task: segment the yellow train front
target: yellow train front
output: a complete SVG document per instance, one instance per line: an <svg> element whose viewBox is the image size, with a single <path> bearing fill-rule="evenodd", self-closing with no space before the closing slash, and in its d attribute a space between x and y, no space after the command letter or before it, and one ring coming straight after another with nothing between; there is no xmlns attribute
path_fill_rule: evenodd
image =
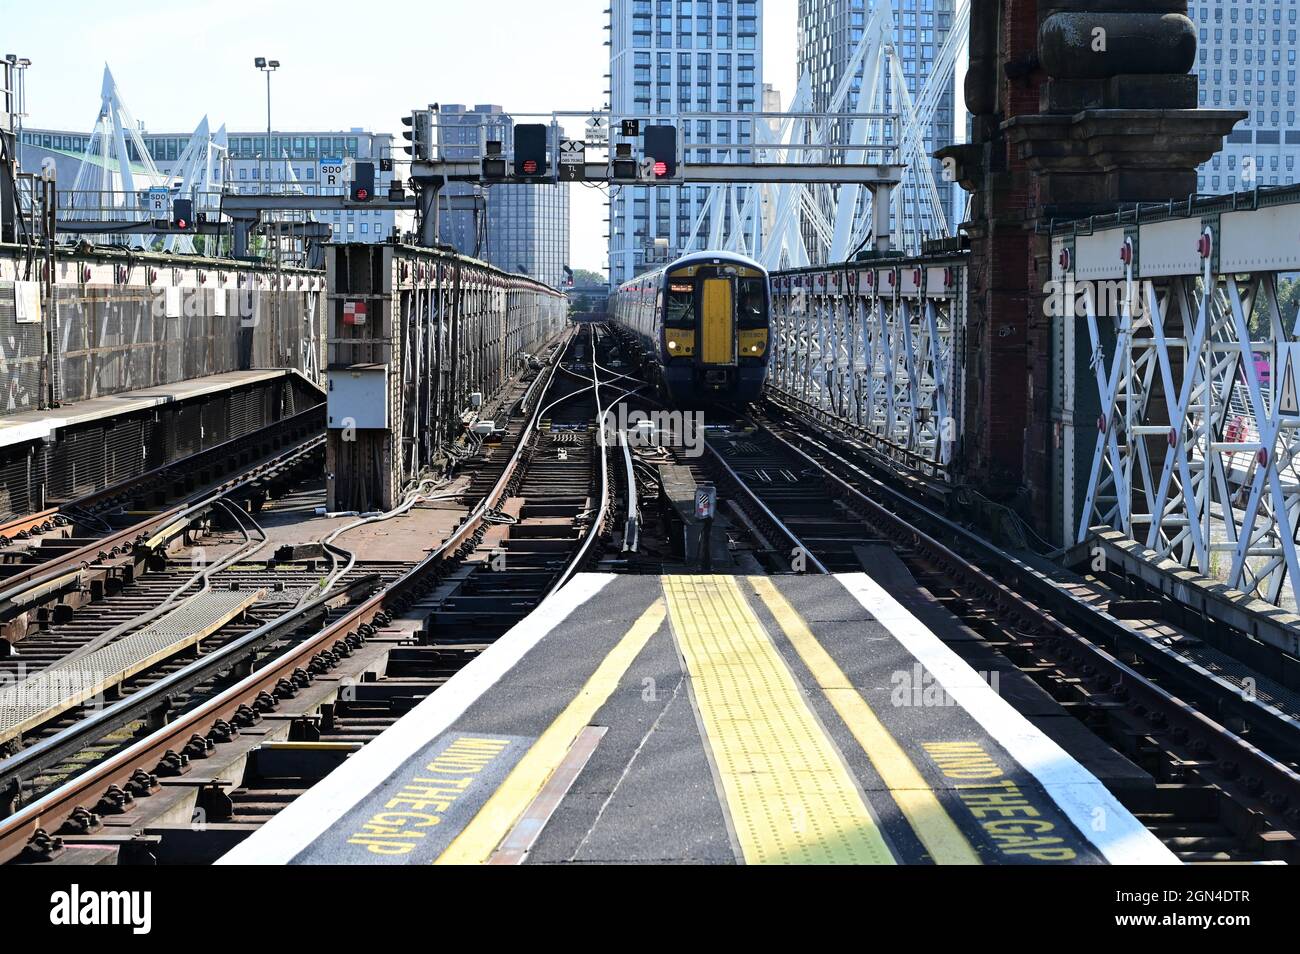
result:
<svg viewBox="0 0 1300 954"><path fill-rule="evenodd" d="M768 365L770 297L767 271L756 261L736 253L706 251L689 254L667 265L624 283L615 295L613 320L638 340L643 358L643 372L661 382L672 407L695 407L716 404L742 405L758 398Z"/></svg>

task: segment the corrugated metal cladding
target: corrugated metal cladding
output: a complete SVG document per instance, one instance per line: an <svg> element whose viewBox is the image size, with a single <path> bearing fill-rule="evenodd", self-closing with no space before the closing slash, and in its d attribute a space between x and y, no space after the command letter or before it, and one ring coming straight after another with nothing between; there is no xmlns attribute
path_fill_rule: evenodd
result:
<svg viewBox="0 0 1300 954"><path fill-rule="evenodd" d="M306 372L304 357L310 350L316 292L263 289L244 290L184 289L180 316L169 317L160 291L143 286L91 286L59 286L56 291L59 400L70 402L237 370L290 366ZM16 347L23 362L15 367L6 351L0 380L17 399L0 406L0 414L39 405L41 358L41 326L14 323L11 284L0 283L0 336L5 348ZM227 296L226 307L219 309L214 298L219 294ZM252 296L252 320L240 316L249 312L247 301Z"/></svg>
<svg viewBox="0 0 1300 954"><path fill-rule="evenodd" d="M0 396L0 416L36 408L42 406L42 384L45 355L43 325L39 323L17 323L14 295L14 282L0 282L0 387L4 388Z"/></svg>
<svg viewBox="0 0 1300 954"><path fill-rule="evenodd" d="M298 377L284 377L105 421L62 429L53 443L35 441L0 450L0 520L6 520L69 501L155 469L183 457L252 432L321 403L320 396Z"/></svg>

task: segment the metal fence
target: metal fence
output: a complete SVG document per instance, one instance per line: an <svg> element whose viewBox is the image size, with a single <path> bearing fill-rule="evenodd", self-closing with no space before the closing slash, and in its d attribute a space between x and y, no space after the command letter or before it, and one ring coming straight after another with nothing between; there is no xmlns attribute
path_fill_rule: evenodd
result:
<svg viewBox="0 0 1300 954"><path fill-rule="evenodd" d="M1161 557L1271 602L1293 607L1300 601L1300 561L1297 528L1300 511L1300 349L1295 304L1287 299L1300 268L1300 186L1175 205L1130 209L1119 215L1059 225L1053 231L1050 285L1060 386L1055 396L1059 435L1060 532L1068 540L1084 541L1099 525L1118 530Z"/></svg>
<svg viewBox="0 0 1300 954"><path fill-rule="evenodd" d="M888 258L779 272L772 275L772 339L767 389L770 395L835 428L854 435L905 468L945 480L962 436L964 373L962 360L965 323L968 263L963 253L909 258Z"/></svg>
<svg viewBox="0 0 1300 954"><path fill-rule="evenodd" d="M289 268L269 268L229 261L165 256L98 249L84 254L60 250L50 263L37 260L33 269L18 251L0 259L0 415L234 371L261 368L295 368L316 381L320 377L323 347L320 313L325 281L321 272Z"/></svg>

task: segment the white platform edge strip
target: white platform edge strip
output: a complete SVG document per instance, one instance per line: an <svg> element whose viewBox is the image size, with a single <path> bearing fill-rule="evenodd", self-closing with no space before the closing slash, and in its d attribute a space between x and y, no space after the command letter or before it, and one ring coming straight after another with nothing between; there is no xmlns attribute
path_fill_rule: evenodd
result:
<svg viewBox="0 0 1300 954"><path fill-rule="evenodd" d="M876 582L864 573L836 574L842 586L915 657L953 700L993 737L1009 755L1034 776L1075 827L1113 864L1179 864L1178 858L1118 802L1099 780L1043 733L980 678L974 678L970 666ZM1102 809L1103 830L1093 830L1097 809Z"/></svg>
<svg viewBox="0 0 1300 954"><path fill-rule="evenodd" d="M546 600L422 702L215 863L220 864L287 864L370 792L369 781L386 779L405 761L446 730L475 702L572 612L603 589L613 579L613 575L577 574L565 587Z"/></svg>

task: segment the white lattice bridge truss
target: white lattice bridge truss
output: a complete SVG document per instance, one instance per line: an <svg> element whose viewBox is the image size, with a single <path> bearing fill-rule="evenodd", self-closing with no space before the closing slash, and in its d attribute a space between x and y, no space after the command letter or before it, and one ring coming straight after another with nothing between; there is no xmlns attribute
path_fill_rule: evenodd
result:
<svg viewBox="0 0 1300 954"><path fill-rule="evenodd" d="M1092 526L1116 528L1161 556L1274 603L1300 593L1296 538L1300 514L1300 413L1275 399L1284 386L1282 370L1300 331L1295 314L1284 315L1278 287L1284 273L1300 271L1300 190L1288 189L1177 210L1144 211L1141 219L1090 230L1085 225L1053 238L1052 289L1065 305L1055 317L1061 354L1060 435L1064 452L1064 528L1067 538L1085 541ZM1077 447L1082 458L1095 426L1095 441L1087 470L1070 459ZM1084 486L1072 486L1076 472Z"/></svg>
<svg viewBox="0 0 1300 954"><path fill-rule="evenodd" d="M964 254L849 264L776 273L772 280L772 352L768 386L771 396L867 443L886 456L919 473L945 480L961 433L963 379L960 359L965 319L967 264Z"/></svg>

